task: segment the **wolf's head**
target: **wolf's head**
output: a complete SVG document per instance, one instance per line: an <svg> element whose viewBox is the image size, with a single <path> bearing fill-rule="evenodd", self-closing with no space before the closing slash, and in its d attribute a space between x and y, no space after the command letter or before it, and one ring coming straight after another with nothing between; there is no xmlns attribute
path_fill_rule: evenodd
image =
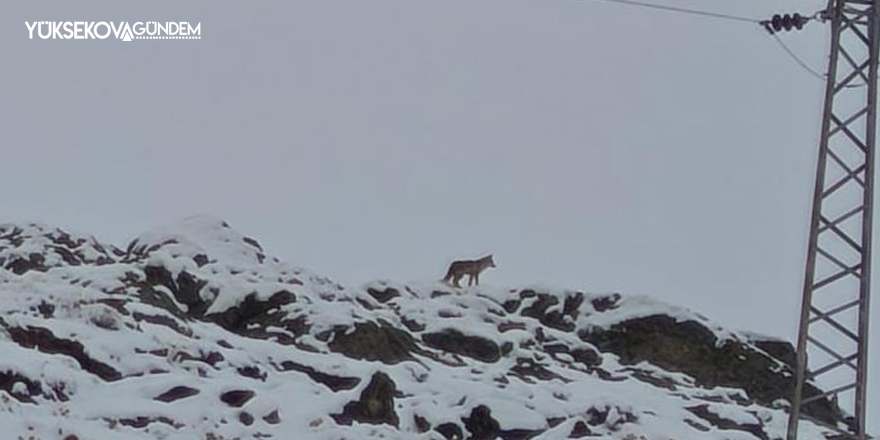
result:
<svg viewBox="0 0 880 440"><path fill-rule="evenodd" d="M493 267L491 268L497 267L493 259L493 255L491 254L486 256L481 259L482 262L484 267Z"/></svg>

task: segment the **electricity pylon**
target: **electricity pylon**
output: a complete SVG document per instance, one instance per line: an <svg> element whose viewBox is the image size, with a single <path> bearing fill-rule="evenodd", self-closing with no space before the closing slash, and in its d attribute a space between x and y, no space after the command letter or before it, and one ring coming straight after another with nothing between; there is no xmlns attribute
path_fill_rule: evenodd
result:
<svg viewBox="0 0 880 440"><path fill-rule="evenodd" d="M796 440L799 420L810 415L811 405L839 405L853 416L849 423L828 427L847 439L866 440L866 390L873 198L878 40L878 9L875 0L830 0L828 7L820 16L831 23L831 42L810 231L797 349L796 380L788 427L787 440ZM823 392L809 385L820 377L832 386Z"/></svg>

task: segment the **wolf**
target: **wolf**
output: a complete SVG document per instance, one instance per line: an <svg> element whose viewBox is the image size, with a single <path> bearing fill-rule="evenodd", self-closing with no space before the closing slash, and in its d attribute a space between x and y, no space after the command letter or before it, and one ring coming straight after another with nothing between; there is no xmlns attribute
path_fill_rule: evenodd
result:
<svg viewBox="0 0 880 440"><path fill-rule="evenodd" d="M451 263L443 281L447 283L451 282L454 287L460 287L459 280L465 275L469 275L468 285L479 285L479 277L480 273L488 268L493 268L497 267L493 259L491 254L475 260L465 260L455 261Z"/></svg>

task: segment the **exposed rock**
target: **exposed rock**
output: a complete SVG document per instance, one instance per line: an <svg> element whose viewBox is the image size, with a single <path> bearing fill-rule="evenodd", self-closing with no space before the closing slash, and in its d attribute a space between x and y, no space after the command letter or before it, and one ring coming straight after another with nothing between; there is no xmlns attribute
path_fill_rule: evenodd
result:
<svg viewBox="0 0 880 440"><path fill-rule="evenodd" d="M493 341L477 336L466 335L454 329L447 329L440 332L434 333L422 334L422 340L428 346L440 350L465 356L485 362L494 363L500 359L500 348Z"/></svg>
<svg viewBox="0 0 880 440"><path fill-rule="evenodd" d="M580 420L575 423L575 424L570 434L569 433L569 438L581 438L586 437L591 435L592 433L587 424L584 421Z"/></svg>
<svg viewBox="0 0 880 440"><path fill-rule="evenodd" d="M610 310L616 309L621 298L621 294L614 294L597 297L591 300L591 304L597 312L604 312Z"/></svg>
<svg viewBox="0 0 880 440"><path fill-rule="evenodd" d="M338 391L351 389L355 387L360 383L360 379L356 377L343 377L332 375L318 371L312 367L303 365L302 365L289 360L282 362L281 367L282 371L295 371L303 373L307 375L313 380L322 384L334 391Z"/></svg>
<svg viewBox="0 0 880 440"><path fill-rule="evenodd" d="M279 315L274 322L268 322L273 318L266 313L271 310L296 301L296 297L293 293L286 291L280 291L275 293L267 300L258 300L256 294L247 295L241 303L220 313L209 315L208 319L233 332L240 333L248 333L247 328L248 324L257 323L263 328L270 324L276 324L283 317Z"/></svg>
<svg viewBox="0 0 880 440"><path fill-rule="evenodd" d="M431 424L423 417L417 414L414 417L414 422L419 433L425 433L431 429Z"/></svg>
<svg viewBox="0 0 880 440"><path fill-rule="evenodd" d="M354 421L373 424L387 424L398 427L398 417L394 409L394 397L396 390L396 385L388 375L377 371L372 377L371 381L361 393L359 400L346 404L342 413L332 416L337 423L349 425Z"/></svg>
<svg viewBox="0 0 880 440"><path fill-rule="evenodd" d="M376 289L371 287L367 289L367 293L381 303L385 303L394 298L400 296L400 292L396 289L390 287L383 290Z"/></svg>
<svg viewBox="0 0 880 440"><path fill-rule="evenodd" d="M13 341L25 348L35 348L42 352L52 354L64 354L72 357L78 362L82 369L97 376L106 381L114 381L119 379L123 376L111 366L94 359L86 354L83 345L79 342L56 337L49 329L36 327L8 327L7 331Z"/></svg>
<svg viewBox="0 0 880 440"><path fill-rule="evenodd" d="M268 376L268 374L260 369L258 366L244 366L237 368L237 371L240 375L254 379L265 381Z"/></svg>
<svg viewBox="0 0 880 440"><path fill-rule="evenodd" d="M412 338L408 333L393 327L383 321L378 322L356 323L352 331L342 328L333 333L333 338L327 346L333 351L355 359L363 359L373 361L378 361L388 364L393 364L412 359L412 353L417 352L417 348Z"/></svg>
<svg viewBox="0 0 880 440"><path fill-rule="evenodd" d="M749 433L762 440L769 440L769 437L764 430L761 424L757 423L739 423L723 418L716 414L710 411L708 405L701 405L687 408L690 412L714 426L720 429L726 429L744 431Z"/></svg>
<svg viewBox="0 0 880 440"><path fill-rule="evenodd" d="M536 318L543 324L549 327L564 331L570 331L574 330L574 323L578 316L580 306L584 300L584 294L580 292L566 294L562 309L549 312L546 310L560 302L555 296L543 293L536 293L537 299L529 306L521 310L520 314L524 316Z"/></svg>
<svg viewBox="0 0 880 440"><path fill-rule="evenodd" d="M471 436L469 438L473 440L489 440L494 439L498 436L500 429L498 422L491 416L491 410L483 404L473 408L469 417L462 419L466 430L470 432Z"/></svg>
<svg viewBox="0 0 880 440"><path fill-rule="evenodd" d="M450 440L461 440L464 438L462 430L458 425L454 423L449 422L438 425L435 429L435 431L441 434L445 439Z"/></svg>
<svg viewBox="0 0 880 440"><path fill-rule="evenodd" d="M142 296L146 300L153 299L153 303L160 306L176 314L183 313L188 316L201 316L210 304L200 297L200 292L206 283L185 271L181 271L176 278L166 268L159 266L148 266L143 269L146 278L142 286L146 290ZM185 311L179 310L174 302L160 300L162 294L152 288L160 285L165 287L173 294L176 301L187 306Z"/></svg>
<svg viewBox="0 0 880 440"><path fill-rule="evenodd" d="M786 341L766 339L760 340L752 340L751 342L764 351L785 364L793 371L796 369L797 357L797 353L792 344Z"/></svg>
<svg viewBox="0 0 880 440"><path fill-rule="evenodd" d="M542 433L542 430L515 429L509 430L502 430L497 420L492 417L490 408L484 405L480 405L472 409L468 417L462 419L466 430L470 433L469 440L492 440L498 438L505 440L527 440Z"/></svg>
<svg viewBox="0 0 880 440"><path fill-rule="evenodd" d="M171 402L199 394L199 390L197 389L185 386L176 386L154 398L154 400L165 402Z"/></svg>
<svg viewBox="0 0 880 440"><path fill-rule="evenodd" d="M60 229L32 223L21 226L4 224L0 226L0 266L18 275L31 271L44 272L54 267L89 265L99 266L115 262L118 250L112 247L106 247L97 242L93 237L76 237Z"/></svg>
<svg viewBox="0 0 880 440"><path fill-rule="evenodd" d="M5 372L0 372L0 390L4 390L10 395L22 402L30 403L35 402L33 398L42 394L42 388L40 382L34 381L27 377L16 372L7 371ZM20 383L24 385L24 393L20 390L16 390L16 383Z"/></svg>
<svg viewBox="0 0 880 440"><path fill-rule="evenodd" d="M223 393L220 397L221 401L232 407L241 407L247 403L255 394L252 390L232 390Z"/></svg>
<svg viewBox="0 0 880 440"><path fill-rule="evenodd" d="M254 421L254 417L249 413L245 411L243 411L239 413L239 420L243 425L248 426L252 425Z"/></svg>
<svg viewBox="0 0 880 440"><path fill-rule="evenodd" d="M529 377L544 381L556 379L566 382L570 382L569 380L558 374L549 370L539 363L531 359L521 358L517 358L517 364L511 368L511 374L530 383Z"/></svg>
<svg viewBox="0 0 880 440"><path fill-rule="evenodd" d="M280 423L281 421L280 415L277 409L262 417L264 418L263 419L266 423L274 425Z"/></svg>
<svg viewBox="0 0 880 440"><path fill-rule="evenodd" d="M631 364L646 361L666 370L688 374L704 386L743 388L749 396L765 406L779 399L789 399L793 391L794 376L777 373L777 361L737 341L724 341L719 348L717 338L711 331L696 321L679 321L667 315L653 315L623 322L603 331L596 331L580 334L581 338L592 343L602 351L608 351L618 355L622 363ZM830 423L844 418L836 407L826 398L803 407L804 412L820 420ZM810 396L818 391L813 387L807 384L804 396Z"/></svg>

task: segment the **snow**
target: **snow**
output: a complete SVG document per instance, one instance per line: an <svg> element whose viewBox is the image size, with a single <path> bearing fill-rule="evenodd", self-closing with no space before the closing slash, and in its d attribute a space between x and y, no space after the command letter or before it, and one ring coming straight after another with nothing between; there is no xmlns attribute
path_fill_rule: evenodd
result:
<svg viewBox="0 0 880 440"><path fill-rule="evenodd" d="M0 267L0 372L15 373L41 384L41 393L28 402L15 397L30 393L24 381L14 381L9 392L0 390L0 428L6 433L54 439L75 433L79 438L148 439L238 438L319 439L360 438L416 438L415 414L425 418L433 427L450 421L459 424L479 405L487 405L502 429L544 430L536 439L563 439L590 409L606 411L608 420L590 428L601 438L622 439L631 434L650 440L723 439L755 439L750 433L727 430L698 431L684 421L697 419L687 408L711 400L709 411L735 423L764 423L775 436L782 436L787 415L782 409L740 404L745 398L743 390L700 387L686 374L665 371L651 364L621 365L613 354L600 354L603 367L624 380L607 380L574 362L570 354L546 355L536 340L537 331L569 347L592 347L577 336L579 331L607 327L636 318L662 314L680 321L698 321L722 340L750 341L754 336L729 331L687 309L640 297L621 297L614 308L599 312L590 300L610 296L544 286L529 287L559 299L547 312L561 311L567 297L578 292L586 296L572 333L548 327L533 318L506 313L502 305L523 290L486 286L457 289L433 281L402 284L386 281L347 289L329 279L266 256L259 246L216 218L198 216L142 234L122 253L111 252L91 237L83 238L85 264L69 265L52 250L52 235L60 232L44 225L0 225L0 260L27 257L33 252L47 255L45 272L31 271L18 275ZM325 333L342 327L351 331L355 323L381 320L404 329L403 318L425 325L420 335L449 329L510 346L512 351L496 362L483 362L456 354L432 351L436 358L417 354L416 360L391 364L351 359L329 349ZM147 267L162 267L175 277L185 272L205 282L198 295L209 304L204 316L218 315L240 305L249 295L262 301L283 290L297 297L277 311L284 316L305 318L308 332L299 336L280 325L265 326L267 333L296 338L294 346L233 333L210 321L184 317L189 310L167 286L153 286L174 304L171 310L143 301L137 283L145 281ZM339 425L331 418L355 400L379 370L391 376L400 394L395 400L399 426L365 424ZM118 371L123 378L107 382L88 372L72 356L42 352L13 342L10 328L48 328L55 337L82 343L85 355ZM356 387L334 391L299 371L276 368L287 360L329 375L360 378ZM510 376L518 358L529 359L558 377L548 380ZM676 393L631 378L634 368L677 383ZM222 403L219 396L230 390L253 390L254 397L238 409ZM195 387L199 394L167 403L153 398L177 386ZM366 292L370 289L396 289L400 295L383 304ZM800 424L805 436L820 436L824 431L809 422ZM18 228L24 241L14 248L3 237ZM259 379L238 373L249 366L265 374ZM126 426L141 416L152 420L146 427ZM499 324L513 322L519 327L501 333ZM251 426L240 422L242 411L254 417ZM277 410L280 424L263 420ZM47 303L55 307L49 315L39 309ZM549 420L557 417L565 420L551 429ZM522 308L536 300L525 299Z"/></svg>

